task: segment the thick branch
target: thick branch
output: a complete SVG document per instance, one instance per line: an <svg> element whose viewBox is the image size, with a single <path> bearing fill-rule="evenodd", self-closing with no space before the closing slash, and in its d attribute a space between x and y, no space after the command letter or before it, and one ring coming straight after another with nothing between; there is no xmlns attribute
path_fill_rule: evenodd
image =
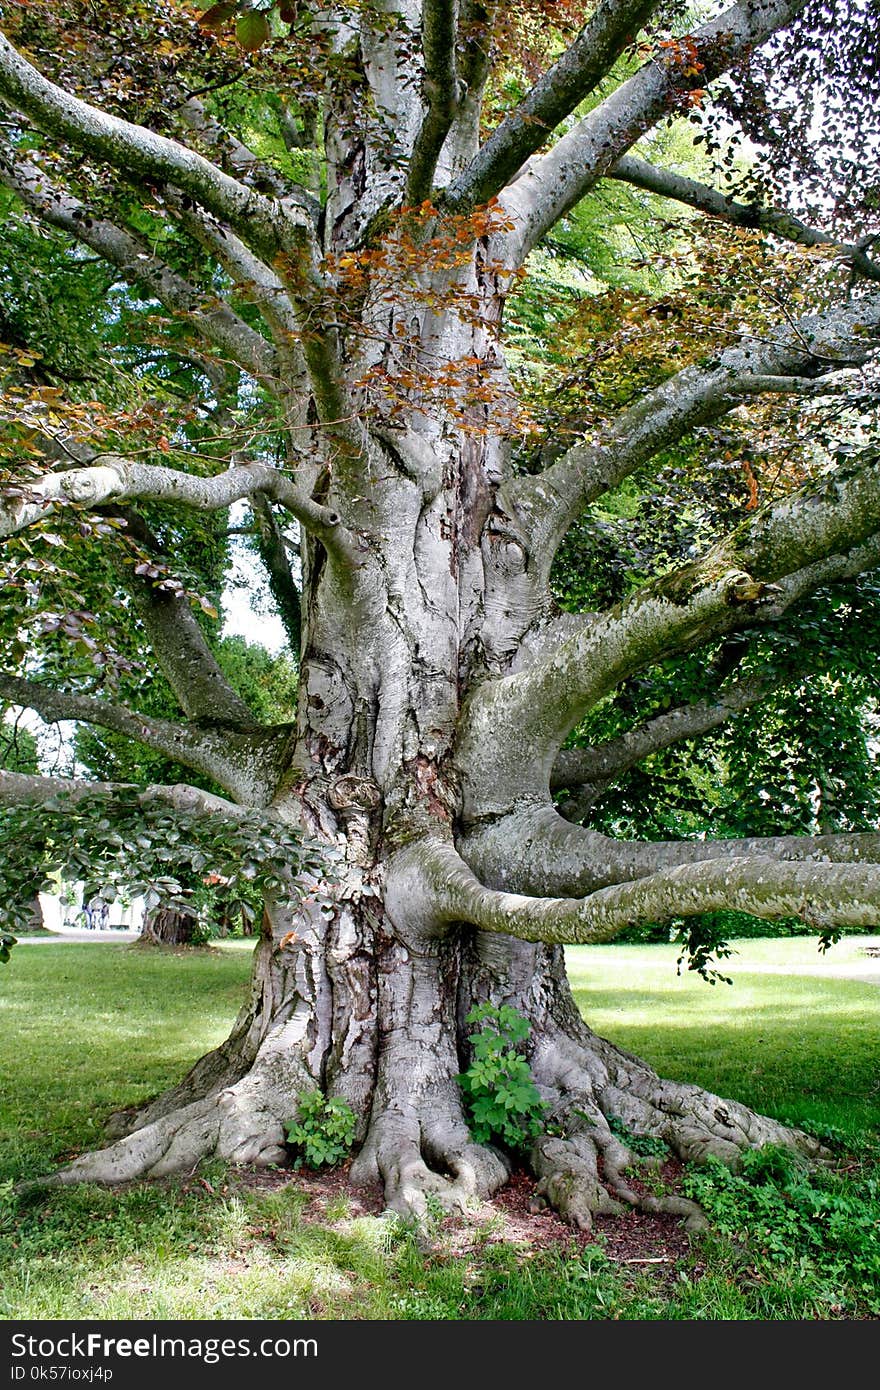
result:
<svg viewBox="0 0 880 1390"><path fill-rule="evenodd" d="M87 722L134 739L178 761L186 761L189 753L199 753L201 741L198 731L171 721L140 715L121 704L89 696L59 691L39 682L0 674L0 697L14 704L32 709L47 723L69 720Z"/></svg>
<svg viewBox="0 0 880 1390"><path fill-rule="evenodd" d="M184 145L88 105L47 80L11 46L0 33L0 98L28 116L39 126L133 176L174 184L211 212L229 222L257 251L271 260L282 250L300 262L311 257L312 217L288 199L273 200L239 182Z"/></svg>
<svg viewBox="0 0 880 1390"><path fill-rule="evenodd" d="M196 208L190 207L170 187L165 195L175 214L186 228L221 264L233 280L259 306L264 318L275 334L277 346L285 346L289 355L299 354L296 375L305 373L297 342L301 329L300 321L284 283L276 273L251 252L244 242L216 219Z"/></svg>
<svg viewBox="0 0 880 1390"><path fill-rule="evenodd" d="M786 25L803 9L807 0L743 0L693 32L694 53L703 66L697 78L688 74L680 52L672 48L653 58L562 137L545 156L530 161L522 175L504 190L500 202L518 225L505 241L503 253L510 266L519 266L541 237L562 218L644 133L674 107L679 93L712 81Z"/></svg>
<svg viewBox="0 0 880 1390"><path fill-rule="evenodd" d="M607 74L622 51L633 39L656 5L656 0L603 0L584 28L562 56L533 87L526 98L496 129L469 166L453 183L447 193L446 202L457 210L488 201L504 187L528 157L540 148L559 125Z"/></svg>
<svg viewBox="0 0 880 1390"><path fill-rule="evenodd" d="M679 742L698 738L729 720L764 697L771 685L767 675L756 675L737 682L713 698L680 706L656 716L615 739L594 747L562 750L556 758L551 778L551 789L608 783L647 757Z"/></svg>
<svg viewBox="0 0 880 1390"><path fill-rule="evenodd" d="M322 424L337 446L339 464L355 468L358 482L368 475L363 432L352 421L351 403L345 388L336 331L327 307L311 207L304 211L296 198L270 199L225 174L209 161L183 145L94 108L46 80L0 34L0 98L50 132L137 178L175 186L228 225L269 264L287 263L286 281L306 325L302 348Z"/></svg>
<svg viewBox="0 0 880 1390"><path fill-rule="evenodd" d="M874 294L815 315L805 316L770 339L753 339L724 351L709 365L686 367L622 412L601 440L576 444L542 473L514 480L503 490L507 505L520 511L526 522L534 553L547 572L563 535L586 506L622 481L647 459L697 426L725 414L754 393L758 383L773 391L778 376L804 378L810 382L857 362L863 362L876 351L880 334L880 295Z"/></svg>
<svg viewBox="0 0 880 1390"><path fill-rule="evenodd" d="M609 177L623 181L666 198L683 203L737 226L771 232L778 237L807 247L824 246L836 248L842 259L861 275L872 280L880 280L880 266L871 260L860 245L841 243L828 234L809 226L784 210L741 203L706 185L631 156L623 156L609 171Z"/></svg>
<svg viewBox="0 0 880 1390"><path fill-rule="evenodd" d="M320 204L309 191L285 177L273 166L262 159L239 139L224 128L207 110L197 97L188 97L181 104L180 113L188 127L209 148L223 155L236 178L243 184L254 187L280 200L289 199L303 208L310 216L316 228L320 214Z"/></svg>
<svg viewBox="0 0 880 1390"><path fill-rule="evenodd" d="M128 282L141 284L164 306L175 313L184 313L203 336L253 376L277 391L279 367L273 347L214 294L200 291L153 254L143 242L127 230L93 215L88 208L49 180L47 175L6 143L0 141L0 178L23 202L43 220L60 229L92 249L117 268Z"/></svg>
<svg viewBox="0 0 880 1390"><path fill-rule="evenodd" d="M91 509L110 501L145 500L180 504L198 510L218 510L260 492L278 502L323 542L332 554L349 555L351 541L335 513L311 500L275 469L259 462L231 468L220 474L205 477L164 466L129 461L111 454L91 456L103 459L100 464L48 473L26 485L25 497L0 497L0 539L28 527L51 513L57 505L71 504ZM78 458L84 453L74 441L64 441L64 451Z"/></svg>
<svg viewBox="0 0 880 1390"><path fill-rule="evenodd" d="M439 155L452 124L458 104L458 79L456 71L456 0L424 0L422 7L422 48L425 69L423 91L427 104L427 110L413 145L409 163L406 194L407 203L414 206L430 196Z"/></svg>
<svg viewBox="0 0 880 1390"><path fill-rule="evenodd" d="M136 784L88 781L84 779L55 778L11 773L0 770L0 807L42 804L62 795L74 802L99 795L111 798L118 793L137 789ZM144 806L158 801L186 814L204 813L209 816L217 816L237 824L248 816L247 810L224 798L187 784L180 783L170 785L154 784L139 789L138 801Z"/></svg>
<svg viewBox="0 0 880 1390"><path fill-rule="evenodd" d="M257 305L275 343L276 379L269 386L281 407L294 450L301 444L300 433L307 428L312 393L308 370L301 343L301 322L288 291L280 277L251 252L241 239L211 216L190 205L169 187L165 192L166 201L187 231L220 263L243 295Z"/></svg>
<svg viewBox="0 0 880 1390"><path fill-rule="evenodd" d="M458 850L481 880L506 891L536 895L585 896L603 888L647 877L669 868L711 860L740 859L780 860L815 864L880 864L880 834L875 832L751 837L744 839L714 839L653 842L618 840L564 820L551 806L527 808L477 827L461 839Z"/></svg>
<svg viewBox="0 0 880 1390"><path fill-rule="evenodd" d="M213 779L243 803L260 806L269 802L281 773L291 734L289 727L255 727L253 715L231 689L217 667L218 680L212 682L210 665L201 664L196 672L189 670L197 661L202 664L204 651L214 664L200 631L201 642L192 648L187 630L178 628L178 646L170 661L169 680L183 668L191 675L185 696L216 722L212 726L184 725L139 714L119 704L92 697L58 691L38 682L0 675L0 697L35 711L46 722L73 720L112 730L154 749L170 759ZM222 722L229 706L234 717L232 725ZM169 624L168 641L173 640L174 628Z"/></svg>
<svg viewBox="0 0 880 1390"><path fill-rule="evenodd" d="M491 71L493 24L498 10L499 0L460 0L459 11L459 35L460 47L457 59L458 74L469 95L475 97L481 94Z"/></svg>
<svg viewBox="0 0 880 1390"><path fill-rule="evenodd" d="M754 624L764 602L775 612L806 590L807 585L847 571L856 547L864 547L860 559L870 562L877 553L872 540L880 531L880 461L873 459L860 469L833 473L759 513L718 544L700 560L647 585L622 606L603 615L548 656L524 670L484 684L475 691L463 716L457 759L465 782L465 816L476 817L508 812L521 800L546 801L552 769L561 741L583 714L636 670L733 629Z"/></svg>
<svg viewBox="0 0 880 1390"><path fill-rule="evenodd" d="M214 655L186 595L161 589L149 579L139 576L130 569L122 576L131 593L136 611L142 623L152 652L185 715L192 719L250 729L257 724L253 713L229 683Z"/></svg>
<svg viewBox="0 0 880 1390"><path fill-rule="evenodd" d="M164 589L129 565L119 564L122 582L128 587L155 657L182 709L191 719L252 730L256 722L253 713L230 683L220 666L186 596L179 591ZM109 509L125 523L127 534L164 567L170 558L166 550L139 513L130 508Z"/></svg>
<svg viewBox="0 0 880 1390"><path fill-rule="evenodd" d="M394 877L407 884L411 901L421 910L424 925L435 930L442 924L465 920L486 931L504 933L524 940L556 944L593 943L611 940L627 927L670 920L727 908L771 920L798 915L816 927L876 926L880 919L880 865L816 865L747 858L716 860L673 868L637 881L606 888L580 899L527 897L486 888L450 845L434 841L415 845L400 854Z"/></svg>

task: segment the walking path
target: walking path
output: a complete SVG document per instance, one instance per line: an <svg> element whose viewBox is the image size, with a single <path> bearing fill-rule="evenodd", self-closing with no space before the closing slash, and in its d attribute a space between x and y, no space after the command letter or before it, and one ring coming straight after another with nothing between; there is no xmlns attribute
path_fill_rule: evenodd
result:
<svg viewBox="0 0 880 1390"><path fill-rule="evenodd" d="M831 961L820 961L815 964L805 964L801 962L794 962L790 965L775 965L746 961L730 960L723 963L725 968L741 973L814 976L828 979L832 978L843 979L880 986L880 961L866 957L863 961L850 961L839 965Z"/></svg>
<svg viewBox="0 0 880 1390"><path fill-rule="evenodd" d="M140 933L134 930L120 928L110 929L60 928L46 935L37 935L33 936L23 935L17 938L17 945L32 944L62 944L67 942L110 943L123 943L135 941Z"/></svg>

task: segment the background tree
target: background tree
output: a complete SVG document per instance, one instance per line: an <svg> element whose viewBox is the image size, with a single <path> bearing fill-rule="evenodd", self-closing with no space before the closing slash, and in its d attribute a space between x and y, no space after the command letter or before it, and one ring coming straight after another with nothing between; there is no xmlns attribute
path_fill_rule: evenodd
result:
<svg viewBox="0 0 880 1390"><path fill-rule="evenodd" d="M432 0L326 6L217 4L201 17L170 0L160 6L11 5L0 49L0 96L9 111L0 175L24 219L70 239L140 295L103 314L107 383L77 392L41 378L34 344L9 342L7 484L0 515L15 615L0 698L132 738L223 787L72 785L7 773L0 784L21 844L66 818L106 864L111 850L200 869L237 852L268 893L250 1000L226 1043L133 1119L111 1147L73 1161L57 1180L116 1180L189 1168L204 1155L276 1163L303 1090L346 1098L357 1118L356 1181L382 1180L390 1207L418 1212L431 1192L452 1203L495 1189L508 1173L503 1152L471 1137L458 1083L474 1005L511 1006L529 1021L529 1059L547 1114L529 1154L543 1192L575 1223L642 1198L628 1185L619 1127L665 1140L682 1158L737 1155L770 1139L815 1154L814 1140L695 1088L671 1083L593 1034L579 1019L566 984L561 943L609 940L625 927L732 907L768 919L799 914L827 934L880 917L877 832L641 842L563 819L550 791L611 783L627 761L719 725L759 700L772 671L760 661L762 634L787 629L800 647L797 605L833 585L845 596L880 562L880 493L869 369L880 326L873 239L878 59L870 5L751 0L696 16L646 0L519 7ZM699 247L678 253L674 294L622 283L555 316L555 363L531 369L522 354L536 307L522 287L532 255L552 254L588 197L623 185L714 218L701 254L711 267L734 256L739 274L713 276L698 303L687 277ZM259 723L216 659L211 601L188 576L185 541L245 501L277 603L301 649L296 726ZM628 489L662 499L671 455L690 503L691 544L679 526L606 595L596 573L590 612L561 612L551 590L554 562L572 528L601 503L623 515ZM129 651L130 614L180 707L173 719L144 714L119 694L138 655ZM572 761L560 749L571 731L620 696L637 722ZM705 180L669 169L657 130L686 122L708 155ZM70 602L103 562L127 617L113 633L111 607ZM632 681L665 672L676 686L667 716L631 703ZM744 494L709 486L726 454L718 425L755 446L733 452ZM736 120L765 156L743 174L720 135ZM786 437L799 465L762 477L757 448ZM819 430L806 442L779 398L810 407ZM319 883L303 833L337 855ZM866 94L864 107L829 96L850 83ZM840 406L844 368L867 373ZM818 100L826 101L823 141L812 138Z"/></svg>

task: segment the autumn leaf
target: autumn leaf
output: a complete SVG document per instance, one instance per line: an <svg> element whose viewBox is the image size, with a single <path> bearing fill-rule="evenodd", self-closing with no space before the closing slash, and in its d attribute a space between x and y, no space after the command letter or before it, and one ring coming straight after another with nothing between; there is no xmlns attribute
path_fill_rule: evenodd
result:
<svg viewBox="0 0 880 1390"><path fill-rule="evenodd" d="M198 17L197 23L203 28L215 32L221 32L227 21L237 13L240 7L239 0L222 0L222 3L218 3L212 6Z"/></svg>

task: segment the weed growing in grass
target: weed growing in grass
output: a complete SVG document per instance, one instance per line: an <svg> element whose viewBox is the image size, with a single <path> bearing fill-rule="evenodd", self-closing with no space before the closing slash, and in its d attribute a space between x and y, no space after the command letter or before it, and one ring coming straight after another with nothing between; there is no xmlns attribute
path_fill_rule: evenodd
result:
<svg viewBox="0 0 880 1390"><path fill-rule="evenodd" d="M790 1282L792 1274L815 1300L837 1313L880 1315L880 1154L867 1166L857 1187L848 1176L830 1170L812 1169L787 1150L770 1146L744 1154L741 1172L735 1173L711 1157L703 1168L691 1170L685 1177L684 1190L703 1207L717 1233L739 1243L751 1266L751 1277L776 1283L781 1270Z"/></svg>

